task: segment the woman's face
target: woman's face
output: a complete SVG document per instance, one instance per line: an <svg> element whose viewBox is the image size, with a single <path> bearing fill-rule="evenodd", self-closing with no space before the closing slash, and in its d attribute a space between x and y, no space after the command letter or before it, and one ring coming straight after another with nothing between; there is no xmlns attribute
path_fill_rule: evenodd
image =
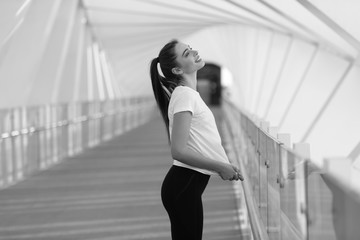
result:
<svg viewBox="0 0 360 240"><path fill-rule="evenodd" d="M177 58L176 59L180 66L180 68L183 72L184 73L189 74L198 70L204 67L205 63L199 56L197 51L192 49L190 46L180 42L176 44L175 48L175 52L177 56Z"/></svg>

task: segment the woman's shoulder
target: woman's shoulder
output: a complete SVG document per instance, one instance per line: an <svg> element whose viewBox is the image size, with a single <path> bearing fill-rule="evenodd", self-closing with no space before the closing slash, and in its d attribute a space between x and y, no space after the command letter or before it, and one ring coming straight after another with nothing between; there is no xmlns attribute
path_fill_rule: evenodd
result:
<svg viewBox="0 0 360 240"><path fill-rule="evenodd" d="M171 95L170 101L169 105L171 106L175 104L183 104L189 102L193 102L194 104L197 100L197 91L194 90L186 86L177 86L173 91Z"/></svg>
<svg viewBox="0 0 360 240"><path fill-rule="evenodd" d="M192 95L196 96L198 93L198 92L189 87L185 86L177 86L173 91L172 95L177 95L181 96L186 95Z"/></svg>

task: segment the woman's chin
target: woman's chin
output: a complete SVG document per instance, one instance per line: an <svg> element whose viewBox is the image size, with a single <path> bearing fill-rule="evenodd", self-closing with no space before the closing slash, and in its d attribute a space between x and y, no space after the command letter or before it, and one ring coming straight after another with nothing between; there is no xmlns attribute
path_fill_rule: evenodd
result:
<svg viewBox="0 0 360 240"><path fill-rule="evenodd" d="M205 65L206 64L205 61L202 60L198 63L200 67L199 69L203 68Z"/></svg>

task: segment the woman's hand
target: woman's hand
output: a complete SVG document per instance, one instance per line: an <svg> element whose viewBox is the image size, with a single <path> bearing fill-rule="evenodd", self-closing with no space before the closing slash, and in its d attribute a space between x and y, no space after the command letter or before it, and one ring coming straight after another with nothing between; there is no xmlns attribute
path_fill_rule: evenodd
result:
<svg viewBox="0 0 360 240"><path fill-rule="evenodd" d="M237 174L236 173L236 178L232 180L239 180L243 181L244 179L244 178L240 172L240 171L236 166L232 165L233 168Z"/></svg>
<svg viewBox="0 0 360 240"><path fill-rule="evenodd" d="M239 170L236 166L229 164L224 164L222 168L219 172L220 177L224 180L239 180L239 179L243 181L244 179L242 175L240 174Z"/></svg>

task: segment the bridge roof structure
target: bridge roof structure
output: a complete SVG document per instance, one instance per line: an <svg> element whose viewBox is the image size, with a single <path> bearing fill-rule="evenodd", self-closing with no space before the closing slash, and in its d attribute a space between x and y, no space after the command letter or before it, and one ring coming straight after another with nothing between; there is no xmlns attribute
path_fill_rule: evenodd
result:
<svg viewBox="0 0 360 240"><path fill-rule="evenodd" d="M232 74L232 84L228 89L231 100L255 119L268 122L270 127L276 127L279 132L290 133L292 142L309 142L311 146L311 157L321 165L324 158L339 156L358 160L360 153L359 123L360 117L357 104L360 100L359 91L359 72L360 31L357 25L360 19L357 13L360 3L354 0L339 1L301 0L281 1L259 0L250 1L240 0L94 0L74 1L8 0L2 2L0 33L0 100L2 108L50 103L109 99L152 94L149 76L149 63L167 41L176 38L191 45L194 49L198 49L204 61L217 64Z"/></svg>
<svg viewBox="0 0 360 240"><path fill-rule="evenodd" d="M127 83L128 92L135 94L151 92L148 70L149 61L158 54L159 48L171 39L176 38L189 44L198 51L205 61L215 63L230 70L234 79L232 90L233 101L263 121L269 121L270 125L278 127L280 132L290 132L293 142L312 142L313 149L312 156L317 159L334 156L357 156L356 147L360 139L354 133L359 132L359 128L352 119L360 120L360 116L355 109L360 97L349 97L350 88L359 89L359 83L352 83L359 75L360 30L356 25L359 19L356 10L360 8L360 3L353 1L330 1L312 0L279 1L259 0L254 1L234 0L145 0L109 1L86 0L84 4L89 21L95 35L109 54L118 78ZM342 112L343 106L347 106L346 113Z"/></svg>

